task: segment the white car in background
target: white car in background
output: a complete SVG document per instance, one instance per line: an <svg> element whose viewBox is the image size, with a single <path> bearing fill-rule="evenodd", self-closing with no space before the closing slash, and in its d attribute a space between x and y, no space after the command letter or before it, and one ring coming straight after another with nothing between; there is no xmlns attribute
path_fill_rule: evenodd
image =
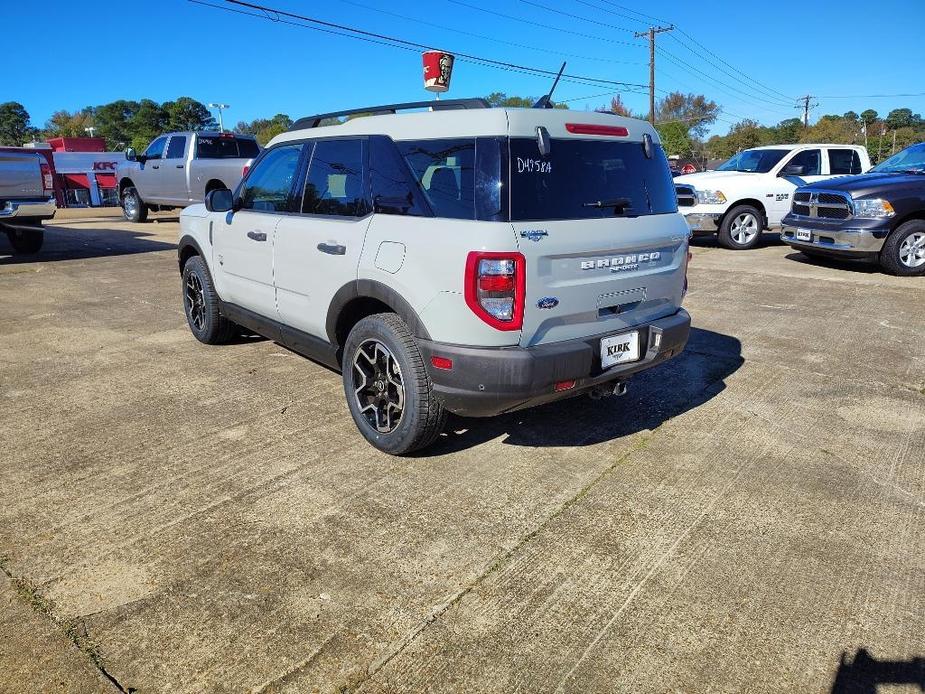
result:
<svg viewBox="0 0 925 694"><path fill-rule="evenodd" d="M757 245L763 231L779 229L782 218L790 211L792 193L800 186L839 176L864 173L872 167L866 147L854 145L822 144L766 145L742 151L713 171L685 175L675 178L679 209L684 215L694 235L717 234L719 242L724 247L737 250L749 249Z"/></svg>

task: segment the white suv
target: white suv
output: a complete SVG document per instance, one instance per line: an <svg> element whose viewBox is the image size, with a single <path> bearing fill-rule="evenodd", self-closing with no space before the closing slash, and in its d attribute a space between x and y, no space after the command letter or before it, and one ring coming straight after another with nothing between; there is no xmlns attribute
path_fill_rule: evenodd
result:
<svg viewBox="0 0 925 694"><path fill-rule="evenodd" d="M431 444L441 432L448 411L467 416L489 416L583 393L597 396L624 393L628 376L678 355L688 339L690 316L680 307L686 288L689 230L678 210L668 165L653 128L645 122L605 114L546 109L491 109L483 100L450 100L369 108L305 118L268 144L235 192L219 189L181 213L179 255L186 315L193 334L205 344L221 343L241 325L342 372L347 405L360 431L372 445L388 453L403 454ZM325 118L370 112L378 114L320 127ZM429 109L397 115L396 110Z"/></svg>
<svg viewBox="0 0 925 694"><path fill-rule="evenodd" d="M740 152L715 170L675 177L679 204L694 234L717 234L719 243L725 247L735 250L749 249L757 245L764 229L779 229L782 218L790 211L791 197L797 187L838 176L865 173L871 166L866 147L855 145L823 144L800 144L758 147Z"/></svg>

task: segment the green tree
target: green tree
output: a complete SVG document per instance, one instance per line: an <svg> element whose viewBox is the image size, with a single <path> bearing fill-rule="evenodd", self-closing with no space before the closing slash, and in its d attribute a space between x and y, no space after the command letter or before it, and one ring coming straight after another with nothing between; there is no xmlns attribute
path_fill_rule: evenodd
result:
<svg viewBox="0 0 925 694"><path fill-rule="evenodd" d="M892 130L896 130L900 128L911 127L918 125L921 121L921 116L918 114L913 114L910 108L900 108L890 111L885 120L887 127Z"/></svg>
<svg viewBox="0 0 925 694"><path fill-rule="evenodd" d="M720 110L718 104L707 99L704 95L686 94L679 92L672 92L656 103L656 122L679 121L685 123L691 136L699 139L705 134L709 126L715 122Z"/></svg>
<svg viewBox="0 0 925 694"><path fill-rule="evenodd" d="M108 147L113 148L124 147L131 143L135 134L133 123L140 107L139 101L118 100L91 109L94 126L98 135L106 138ZM154 103L147 100L148 103Z"/></svg>
<svg viewBox="0 0 925 694"><path fill-rule="evenodd" d="M609 106L601 106L595 110L598 112L612 113L621 116L633 118L634 117L640 117L633 114L631 110L623 103L621 96L618 94L612 98Z"/></svg>
<svg viewBox="0 0 925 694"><path fill-rule="evenodd" d="M803 128L803 124L801 119L796 117L780 121L774 129L775 138L773 142L768 142L765 144L792 144L798 142Z"/></svg>
<svg viewBox="0 0 925 694"><path fill-rule="evenodd" d="M175 101L169 101L161 104L167 116L167 129L174 131L195 131L216 128L216 122L208 108L203 104L189 97L180 97Z"/></svg>
<svg viewBox="0 0 925 694"><path fill-rule="evenodd" d="M9 146L21 146L27 141L34 131L30 125L30 117L23 105L17 102L10 101L0 104L0 145Z"/></svg>
<svg viewBox="0 0 925 694"><path fill-rule="evenodd" d="M503 92L494 92L485 97L491 106L496 107L519 108L532 108L538 97L529 97L509 96ZM554 103L554 107L560 109L568 109L567 104L561 103Z"/></svg>
<svg viewBox="0 0 925 694"><path fill-rule="evenodd" d="M65 110L59 110L52 114L52 115L46 123L44 134L47 137L83 137L87 136L86 128L93 126L93 121L91 113L87 110L77 111L72 113Z"/></svg>
<svg viewBox="0 0 925 694"><path fill-rule="evenodd" d="M137 108L126 125L128 134L128 143L138 151L144 150L150 142L162 133L170 129L168 115L165 109L158 103L149 99L144 99L138 103ZM119 146L116 142L113 146Z"/></svg>
<svg viewBox="0 0 925 694"><path fill-rule="evenodd" d="M662 146L667 155L689 156L693 154L694 148L694 144L690 136L689 129L685 123L678 121L672 121L663 123L657 123L655 127L659 134Z"/></svg>
<svg viewBox="0 0 925 694"><path fill-rule="evenodd" d="M235 129L238 132L255 136L261 145L266 145L272 138L281 133L286 131L292 126L293 122L291 118L286 114L276 114L272 119L256 119L250 122L239 122Z"/></svg>
<svg viewBox="0 0 925 694"><path fill-rule="evenodd" d="M867 109L860 114L861 121L869 127L877 120L878 114L876 110L871 109Z"/></svg>
<svg viewBox="0 0 925 694"><path fill-rule="evenodd" d="M859 121L859 116L856 112L852 111L847 111L843 116L844 119L848 121L855 122Z"/></svg>

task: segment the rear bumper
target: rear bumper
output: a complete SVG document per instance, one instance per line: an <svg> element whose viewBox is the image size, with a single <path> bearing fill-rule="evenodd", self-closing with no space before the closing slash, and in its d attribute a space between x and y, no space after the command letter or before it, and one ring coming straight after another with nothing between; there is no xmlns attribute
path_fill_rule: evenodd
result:
<svg viewBox="0 0 925 694"><path fill-rule="evenodd" d="M531 347L480 348L451 345L424 340L417 340L437 394L450 411L463 416L484 417L534 406L583 393L600 384L625 380L632 374L650 368L679 354L686 344L690 329L690 316L683 308L674 315L620 331L612 331L587 338ZM639 330L642 359L602 371L600 363L600 338L629 330ZM453 367L448 370L434 368L431 363L432 355L452 359ZM559 392L554 391L554 383L576 380L574 388Z"/></svg>
<svg viewBox="0 0 925 694"><path fill-rule="evenodd" d="M49 219L54 216L56 209L56 203L54 198L49 199L35 200L15 200L7 201L4 206L0 209L0 221L8 219Z"/></svg>
<svg viewBox="0 0 925 694"><path fill-rule="evenodd" d="M841 228L791 220L789 215L784 221L781 232L781 238L783 242L798 250L802 248L847 257L871 257L879 253L889 233L889 227L874 226L865 228L858 225ZM796 235L798 228L811 231L811 240L797 240Z"/></svg>

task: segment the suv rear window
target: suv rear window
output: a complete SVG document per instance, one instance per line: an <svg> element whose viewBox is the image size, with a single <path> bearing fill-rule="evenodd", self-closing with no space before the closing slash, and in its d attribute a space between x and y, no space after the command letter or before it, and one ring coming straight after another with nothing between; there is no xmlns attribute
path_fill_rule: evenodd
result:
<svg viewBox="0 0 925 694"><path fill-rule="evenodd" d="M617 213L625 217L677 212L676 193L666 158L660 146L654 145L652 158L646 158L642 143L594 140L553 139L549 157L542 157L534 138L511 138L510 143L511 221L528 221L609 217ZM624 207L605 204L616 201L626 202Z"/></svg>
<svg viewBox="0 0 925 694"><path fill-rule="evenodd" d="M229 158L255 158L259 153L259 148L255 140L243 138L229 137L217 137L199 137L197 144L197 158L204 159Z"/></svg>

